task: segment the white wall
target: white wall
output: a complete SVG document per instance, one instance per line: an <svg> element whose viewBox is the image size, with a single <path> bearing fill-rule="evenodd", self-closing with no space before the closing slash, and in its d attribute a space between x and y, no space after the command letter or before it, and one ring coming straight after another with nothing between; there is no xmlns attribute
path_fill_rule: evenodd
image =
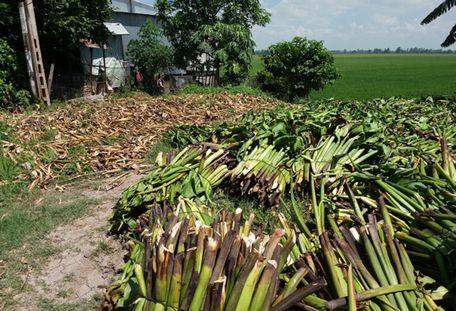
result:
<svg viewBox="0 0 456 311"><path fill-rule="evenodd" d="M112 5L115 11L122 12L134 13L143 14L154 15L156 14L156 10L154 8L155 1L153 0L112 0Z"/></svg>

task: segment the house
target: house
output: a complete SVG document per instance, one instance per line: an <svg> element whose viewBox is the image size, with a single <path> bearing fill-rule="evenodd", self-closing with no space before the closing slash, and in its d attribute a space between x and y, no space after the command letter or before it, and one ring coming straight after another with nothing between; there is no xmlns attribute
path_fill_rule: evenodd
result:
<svg viewBox="0 0 456 311"><path fill-rule="evenodd" d="M133 64L129 62L127 53L128 45L131 40L139 39L139 33L142 26L147 20L150 20L160 27L157 17L157 13L154 4L155 0L112 0L113 13L111 21L104 23L111 35L106 43L102 48L98 45L86 40L81 40L81 59L86 77L85 89L84 93L99 93L99 85L106 85L106 79L108 89L121 87L127 84L132 75L131 74ZM173 68L168 71L167 79L165 82L165 90L173 90L194 81L193 76L185 76L186 71L178 68ZM163 38L163 43L168 44L166 38Z"/></svg>
<svg viewBox="0 0 456 311"><path fill-rule="evenodd" d="M97 43L82 38L80 52L84 75L86 76L84 89L84 93L88 94L100 92L100 85L109 89L122 87L130 80L131 65L128 61L127 52L129 42L139 38L138 34L142 25L148 20L151 20L158 25L154 6L140 1L132 0L112 0L113 11L112 20L104 23L111 35L103 46Z"/></svg>

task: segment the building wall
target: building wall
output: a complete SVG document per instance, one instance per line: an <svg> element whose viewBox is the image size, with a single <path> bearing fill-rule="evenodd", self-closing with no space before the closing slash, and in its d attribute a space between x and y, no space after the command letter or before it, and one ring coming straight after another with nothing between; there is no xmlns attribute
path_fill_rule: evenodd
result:
<svg viewBox="0 0 456 311"><path fill-rule="evenodd" d="M150 20L155 23L159 27L160 27L156 16L141 14L130 13L120 12L114 12L112 22L121 23L126 29L129 33L129 35L125 35L121 36L122 45L124 56L123 54L125 60L127 58L126 54L128 46L128 44L131 40L135 40L139 38L138 34L142 25L148 20ZM166 43L166 39L164 37L162 41Z"/></svg>
<svg viewBox="0 0 456 311"><path fill-rule="evenodd" d="M124 53L122 45L122 40L121 36L109 36L107 44L108 48L105 51L105 58L113 57L119 60L124 60ZM88 74L90 67L90 49L82 45L80 47L81 62L82 62L84 74ZM92 51L92 60L98 59L103 57L103 53L102 49L98 48L94 48Z"/></svg>
<svg viewBox="0 0 456 311"><path fill-rule="evenodd" d="M117 12L132 13L142 14L149 15L156 15L155 0L112 0L112 4L113 10Z"/></svg>

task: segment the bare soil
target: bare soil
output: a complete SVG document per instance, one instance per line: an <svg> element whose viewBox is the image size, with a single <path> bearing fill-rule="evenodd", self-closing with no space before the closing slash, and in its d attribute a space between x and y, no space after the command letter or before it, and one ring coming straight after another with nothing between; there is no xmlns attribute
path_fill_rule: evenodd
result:
<svg viewBox="0 0 456 311"><path fill-rule="evenodd" d="M72 195L96 199L96 202L84 216L71 223L65 224L58 227L50 234L46 240L61 251L51 256L41 271L32 271L24 277L25 286L23 292L15 297L16 302L23 301L17 310L31 311L36 310L43 310L42 302L46 301L46 306L57 306L63 304L72 304L76 307L80 303L86 302L97 296L101 296L103 292L102 288L110 284L114 279L117 271L122 265L126 250L119 240L107 235L111 211L123 190L140 179L142 175L133 174L122 178L111 178L87 183L80 187L66 189L65 191L71 191ZM55 195L54 190L45 195ZM107 184L112 189L105 189ZM98 306L94 305L92 310Z"/></svg>

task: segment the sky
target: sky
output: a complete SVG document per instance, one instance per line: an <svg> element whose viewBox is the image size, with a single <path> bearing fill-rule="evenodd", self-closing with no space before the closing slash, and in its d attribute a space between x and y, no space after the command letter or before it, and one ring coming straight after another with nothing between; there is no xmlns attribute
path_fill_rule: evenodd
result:
<svg viewBox="0 0 456 311"><path fill-rule="evenodd" d="M254 27L252 32L257 49L264 49L273 44L281 41L290 40L295 36L301 36L324 41L326 47L332 50L344 50L386 48L395 49L399 47L404 49L414 47L440 49L440 45L456 22L456 7L445 14L430 24L422 26L420 23L422 19L444 0L260 0L264 8L271 13L271 22L264 27ZM141 2L153 5L156 0L138 0Z"/></svg>
<svg viewBox="0 0 456 311"><path fill-rule="evenodd" d="M257 45L255 49L263 49L274 43L292 39L295 35L324 41L326 47L332 50L386 48L394 49L398 47L405 48L415 47L439 49L441 44L452 27L456 22L456 7L430 24L424 26L420 25L421 20L443 0L262 0L263 7L272 14L270 23L264 27L253 27L253 37Z"/></svg>

